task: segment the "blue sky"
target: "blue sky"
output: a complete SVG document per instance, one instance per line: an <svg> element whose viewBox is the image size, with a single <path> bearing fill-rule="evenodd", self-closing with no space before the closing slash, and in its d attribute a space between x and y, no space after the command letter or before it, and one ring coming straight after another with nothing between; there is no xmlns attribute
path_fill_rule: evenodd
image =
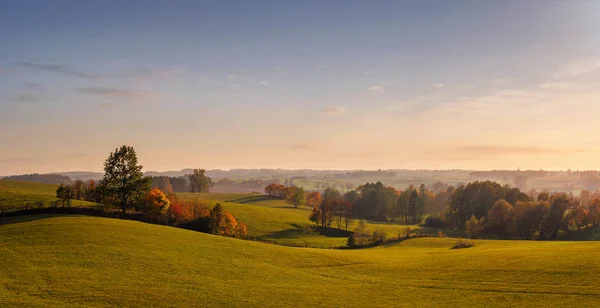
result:
<svg viewBox="0 0 600 308"><path fill-rule="evenodd" d="M0 2L0 136L0 174L78 170L101 170L103 159L120 144L133 144L147 170L164 170L191 167L217 168L260 167L352 169L357 168L500 168L599 169L597 119L600 112L600 2L590 1L304 1L297 3L282 1L4 1Z"/></svg>

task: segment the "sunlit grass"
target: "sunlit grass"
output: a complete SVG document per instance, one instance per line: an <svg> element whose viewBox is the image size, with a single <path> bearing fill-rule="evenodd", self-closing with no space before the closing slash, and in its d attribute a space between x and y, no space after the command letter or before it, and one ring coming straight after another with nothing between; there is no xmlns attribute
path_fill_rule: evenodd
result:
<svg viewBox="0 0 600 308"><path fill-rule="evenodd" d="M116 219L71 216L47 218L36 216L25 222L0 225L0 306L37 306L41 307L78 306L159 306L196 307L214 306L301 307L329 306L344 307L396 307L401 306L424 307L503 307L525 306L550 307L592 307L600 305L600 289L596 288L600 280L600 242L473 241L477 244L469 249L452 250L455 239L428 238L408 240L394 246L355 250L342 250L294 248L214 236L175 228Z"/></svg>

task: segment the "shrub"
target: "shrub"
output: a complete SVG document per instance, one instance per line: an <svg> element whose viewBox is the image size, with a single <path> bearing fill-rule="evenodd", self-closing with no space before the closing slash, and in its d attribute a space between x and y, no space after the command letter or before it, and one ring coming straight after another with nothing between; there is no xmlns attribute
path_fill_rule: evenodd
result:
<svg viewBox="0 0 600 308"><path fill-rule="evenodd" d="M349 237L348 242L347 242L349 247L351 247L366 246L370 244L369 231L369 230L364 220L361 220L358 225L353 234Z"/></svg>
<svg viewBox="0 0 600 308"><path fill-rule="evenodd" d="M458 249L467 248L475 246L474 242L468 241L461 238L459 238L456 242L452 249Z"/></svg>
<svg viewBox="0 0 600 308"><path fill-rule="evenodd" d="M433 214L426 217L425 222L425 226L433 228L443 228L447 226L445 224L442 220L438 215Z"/></svg>
<svg viewBox="0 0 600 308"><path fill-rule="evenodd" d="M383 229L379 228L372 233L371 240L371 242L374 244L381 244L385 242L387 238L387 234Z"/></svg>

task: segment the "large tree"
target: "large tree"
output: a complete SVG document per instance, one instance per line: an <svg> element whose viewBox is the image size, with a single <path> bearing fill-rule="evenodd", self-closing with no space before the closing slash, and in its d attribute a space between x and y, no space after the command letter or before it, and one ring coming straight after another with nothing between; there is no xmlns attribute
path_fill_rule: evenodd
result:
<svg viewBox="0 0 600 308"><path fill-rule="evenodd" d="M104 199L114 205L119 206L125 215L127 209L132 208L136 205L143 202L144 198L150 190L151 186L151 178L143 176L142 170L142 166L138 164L136 152L133 147L123 145L112 153L111 153L105 162L104 169L105 173L102 182L102 190Z"/></svg>
<svg viewBox="0 0 600 308"><path fill-rule="evenodd" d="M210 191L214 184L213 180L205 174L207 172L203 169L195 169L192 175L189 176L190 184L190 191L193 193L197 192L200 193L205 193Z"/></svg>

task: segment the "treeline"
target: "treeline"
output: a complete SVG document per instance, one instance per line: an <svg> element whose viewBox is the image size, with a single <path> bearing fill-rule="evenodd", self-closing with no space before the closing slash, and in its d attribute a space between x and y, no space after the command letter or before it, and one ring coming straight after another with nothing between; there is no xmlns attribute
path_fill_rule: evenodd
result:
<svg viewBox="0 0 600 308"><path fill-rule="evenodd" d="M313 192L306 194L306 204L313 208L308 220L324 228L329 228L335 223L338 228L347 228L353 219L366 219L376 221L396 221L416 224L421 223L426 215L425 224L430 227L466 230L472 236L495 236L500 238L537 239L561 239L573 233L600 226L600 191L591 192L583 189L578 197L564 193L536 192L532 189L527 195L518 188L489 181L477 181L455 188L440 182L427 186L421 184L418 188L411 186L402 191L384 185L380 182L362 185L344 194L332 188L326 189L323 193ZM266 191L270 196L284 199L289 198L289 191L304 191L300 188L289 187L274 184L267 187Z"/></svg>
<svg viewBox="0 0 600 308"><path fill-rule="evenodd" d="M493 170L491 171L474 171L469 173L469 177L473 179L490 179L513 178L521 176L521 177L534 178L541 178L545 177L549 175L549 171L537 170Z"/></svg>
<svg viewBox="0 0 600 308"><path fill-rule="evenodd" d="M15 175L2 178L3 180L20 181L57 185L58 184L71 184L73 183L72 179L67 176L62 175L58 174L40 174L34 173L36 174Z"/></svg>
<svg viewBox="0 0 600 308"><path fill-rule="evenodd" d="M541 192L536 196L526 194L515 188L489 181L475 182L457 188L450 197L447 208L439 215L439 223L449 227L466 230L470 235L475 237L484 234L495 235L502 238L545 239L560 239L571 233L580 231L589 228L597 228L600 223L600 198L595 198L582 203L580 199L570 194Z"/></svg>
<svg viewBox="0 0 600 308"><path fill-rule="evenodd" d="M292 186L286 186L279 184L274 183L265 187L265 192L270 199L275 198L285 200L293 205L297 207L306 203L306 193L304 189L300 187Z"/></svg>
<svg viewBox="0 0 600 308"><path fill-rule="evenodd" d="M155 176L151 178L151 186L154 188L158 188L166 192L193 192L191 193L209 192L214 185L214 181L206 175L206 170L202 169L194 169L191 174L180 177L160 176Z"/></svg>
<svg viewBox="0 0 600 308"><path fill-rule="evenodd" d="M330 227L334 223L340 228L348 223L352 218L379 221L393 221L407 223L420 223L426 214L440 212L446 207L448 198L455 189L440 181L428 186L422 185L418 188L411 185L405 191L400 191L390 186L385 186L380 182L375 183L367 183L343 194L334 188L327 188L323 193L317 192L306 193L302 188L277 184L271 184L265 188L265 193L271 198L283 199L295 205L306 204L314 209L309 219L321 227Z"/></svg>

